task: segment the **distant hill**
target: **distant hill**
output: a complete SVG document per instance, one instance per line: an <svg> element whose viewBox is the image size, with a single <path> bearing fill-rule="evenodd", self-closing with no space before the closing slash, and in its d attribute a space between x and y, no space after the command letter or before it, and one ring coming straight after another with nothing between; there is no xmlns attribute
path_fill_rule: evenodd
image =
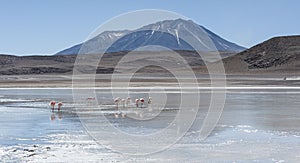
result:
<svg viewBox="0 0 300 163"><path fill-rule="evenodd" d="M234 56L229 57L223 60L227 72L270 72L279 73L283 72L288 73L300 73L300 36L283 36L281 37L275 37L268 40L253 47L238 54Z"/></svg>
<svg viewBox="0 0 300 163"><path fill-rule="evenodd" d="M42 56L22 56L4 55L0 55L0 75L17 75L40 74L72 74L73 69L74 65L77 55L64 55ZM116 52L106 53L101 60L101 62L97 68L96 72L100 74L109 74L113 73L116 65L121 58L129 52L127 51L120 52ZM170 64L174 65L173 60L165 57L165 60L155 60L155 61L147 59L141 60L139 56L144 55L145 52L149 56L150 53L154 53L157 55L165 56L166 53L170 53L168 51L154 52L146 52L139 51L131 53L131 54L135 60L128 62L128 68L130 68L130 62L141 62L141 64L149 62L149 61L155 65L158 62L164 62L164 64ZM179 52L191 66L203 65L203 61L195 51L177 51L178 54ZM87 70L83 70L87 73L91 73L89 67L92 65L86 65ZM156 73L157 68L152 69L146 71ZM181 67L179 64L177 67Z"/></svg>
<svg viewBox="0 0 300 163"><path fill-rule="evenodd" d="M39 74L60 73L65 73L72 72L73 66L73 64L76 58L76 56L70 56L72 55L66 56L20 56L4 55L0 55L0 75L16 75L35 74Z"/></svg>
<svg viewBox="0 0 300 163"><path fill-rule="evenodd" d="M276 37L268 40L240 53L226 58L222 60L224 64L227 74L236 74L234 73L245 74L300 74L300 36L284 36L282 37ZM13 75L36 74L71 74L72 72L74 63L76 59L77 55L64 55L42 56L22 56L0 55L0 75ZM101 63L97 70L97 73L104 74L109 74L114 72L114 67L121 58L129 52L127 51L123 51L121 52L113 52L105 54ZM197 73L205 73L205 65L199 56L193 51L176 51L181 54L194 69ZM135 55L136 61L146 62L163 62L166 64L174 64L172 60L168 59L156 61L144 59L145 60L139 60L139 56L145 53L149 54L151 52L136 52L131 55ZM157 73L157 68L152 68L148 70L143 70L143 72L152 73ZM128 62L128 68L132 68L130 62ZM164 52L160 52L161 56L166 54ZM181 68L179 64L177 68ZM135 60L130 61L135 63Z"/></svg>
<svg viewBox="0 0 300 163"><path fill-rule="evenodd" d="M97 50L105 50L105 48L112 44L107 52L131 51L139 47L149 45L158 45L174 50L188 50L186 51L194 50L205 51L207 47L205 42L198 46L201 49L193 49L190 45L180 38L180 35L183 35L191 31L197 35L200 40L205 40L208 36L216 47L208 47L208 50L216 50L221 51L224 56L229 56L247 49L234 43L228 41L222 38L204 27L197 24L190 20L177 19L175 20L167 20L147 25L138 29L132 31L128 30L116 31L106 31L91 39L85 42L85 46L91 47L96 48L94 47L100 48ZM78 54L82 44L79 44L74 46L67 49L61 51L56 54L59 55Z"/></svg>

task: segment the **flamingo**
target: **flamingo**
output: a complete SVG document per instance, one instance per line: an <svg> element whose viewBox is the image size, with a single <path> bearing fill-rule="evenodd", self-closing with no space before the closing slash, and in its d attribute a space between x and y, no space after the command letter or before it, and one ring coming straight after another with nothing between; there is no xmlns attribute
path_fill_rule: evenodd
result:
<svg viewBox="0 0 300 163"><path fill-rule="evenodd" d="M129 97L127 97L127 99L126 103L127 107L131 104L131 98Z"/></svg>
<svg viewBox="0 0 300 163"><path fill-rule="evenodd" d="M124 113L122 113L122 118L125 118L126 116L126 114Z"/></svg>
<svg viewBox="0 0 300 163"><path fill-rule="evenodd" d="M123 108L125 108L126 100L125 99L121 99L121 102L123 106Z"/></svg>
<svg viewBox="0 0 300 163"><path fill-rule="evenodd" d="M144 98L140 98L139 102L140 100L141 102L141 109L143 106L145 101Z"/></svg>
<svg viewBox="0 0 300 163"><path fill-rule="evenodd" d="M120 97L118 97L114 99L114 102L116 106L117 108L121 99L120 98Z"/></svg>
<svg viewBox="0 0 300 163"><path fill-rule="evenodd" d="M152 97L149 97L148 100L148 104L151 104L152 102Z"/></svg>
<svg viewBox="0 0 300 163"><path fill-rule="evenodd" d="M59 102L58 105L58 110L60 110L62 105L64 104L61 102Z"/></svg>
<svg viewBox="0 0 300 163"><path fill-rule="evenodd" d="M52 101L51 100L50 105L52 108L53 111L56 103L55 101L54 101Z"/></svg>
<svg viewBox="0 0 300 163"><path fill-rule="evenodd" d="M135 103L137 108L139 106L139 102L140 100L139 99L135 99Z"/></svg>
<svg viewBox="0 0 300 163"><path fill-rule="evenodd" d="M86 98L86 100L95 100L95 98L93 97L90 97Z"/></svg>
<svg viewBox="0 0 300 163"><path fill-rule="evenodd" d="M115 118L119 118L119 114L117 113L114 114Z"/></svg>

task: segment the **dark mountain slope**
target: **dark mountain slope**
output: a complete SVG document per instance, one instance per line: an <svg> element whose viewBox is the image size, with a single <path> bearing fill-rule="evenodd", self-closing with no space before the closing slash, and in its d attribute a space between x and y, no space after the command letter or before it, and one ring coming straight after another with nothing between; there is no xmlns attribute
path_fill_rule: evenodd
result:
<svg viewBox="0 0 300 163"><path fill-rule="evenodd" d="M223 60L228 72L237 72L242 71L240 72L251 71L272 71L277 72L281 71L288 72L300 72L300 36L283 36L281 37L275 37L257 45L234 56L229 57Z"/></svg>

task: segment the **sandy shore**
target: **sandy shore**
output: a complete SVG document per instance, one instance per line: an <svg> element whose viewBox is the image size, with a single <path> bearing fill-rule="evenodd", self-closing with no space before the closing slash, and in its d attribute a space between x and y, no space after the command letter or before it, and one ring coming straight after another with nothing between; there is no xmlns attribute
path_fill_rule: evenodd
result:
<svg viewBox="0 0 300 163"><path fill-rule="evenodd" d="M55 88L59 87L70 88L72 87L72 75L16 75L18 76L10 75L4 75L0 77L0 88ZM226 75L226 86L253 86L251 85L260 86L294 86L292 87L300 86L300 77L296 76L290 76L278 75L274 74L268 75L263 74L261 75L245 75L236 74L232 75ZM130 87L151 87L155 86L170 87L174 87L178 86L178 80L173 77L158 75L161 77L153 76L144 76L132 79L130 82ZM95 87L111 87L111 75L97 75L95 78ZM198 85L200 87L211 87L211 81L208 75L197 75ZM182 80L185 86L195 86L193 80L188 77ZM81 87L85 87L89 85L85 83L83 76ZM124 82L121 77L118 82ZM217 79L216 82L223 82Z"/></svg>

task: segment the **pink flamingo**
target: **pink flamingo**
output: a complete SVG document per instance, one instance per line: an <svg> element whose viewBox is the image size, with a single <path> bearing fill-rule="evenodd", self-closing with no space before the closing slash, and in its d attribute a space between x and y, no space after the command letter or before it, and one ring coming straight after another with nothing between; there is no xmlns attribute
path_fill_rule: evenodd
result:
<svg viewBox="0 0 300 163"><path fill-rule="evenodd" d="M120 98L120 97L118 97L114 99L114 102L116 106L117 108L121 99Z"/></svg>
<svg viewBox="0 0 300 163"><path fill-rule="evenodd" d="M52 101L51 100L50 105L52 108L53 111L56 103L55 101L54 101Z"/></svg>
<svg viewBox="0 0 300 163"><path fill-rule="evenodd" d="M139 106L139 102L140 100L139 99L135 99L135 103L137 108Z"/></svg>
<svg viewBox="0 0 300 163"><path fill-rule="evenodd" d="M144 98L140 98L139 102L140 100L141 102L141 109L143 106L145 101Z"/></svg>
<svg viewBox="0 0 300 163"><path fill-rule="evenodd" d="M60 102L58 104L58 110L60 110L63 104L64 103Z"/></svg>

